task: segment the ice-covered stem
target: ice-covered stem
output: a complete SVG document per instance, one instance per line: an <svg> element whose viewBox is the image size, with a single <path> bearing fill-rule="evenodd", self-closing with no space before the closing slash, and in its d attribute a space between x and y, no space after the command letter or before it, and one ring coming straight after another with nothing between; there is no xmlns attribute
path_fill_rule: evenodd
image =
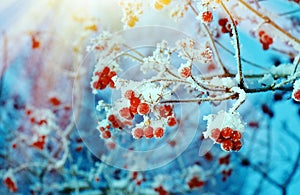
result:
<svg viewBox="0 0 300 195"><path fill-rule="evenodd" d="M225 75L226 75L230 72L228 70L223 63L220 57L219 53L217 49L213 38L207 26L207 24L206 26L203 22L202 25L204 28L206 32L206 33L210 39L211 44L213 52L215 55L217 60L217 64L221 67Z"/></svg>
<svg viewBox="0 0 300 195"><path fill-rule="evenodd" d="M279 26L274 22L267 16L263 15L263 14L256 10L251 6L243 0L238 0L240 3L253 13L257 16L264 20L266 24L267 23L270 24L272 26L283 34L287 37L295 42L300 45L300 40L295 37L287 31L282 28Z"/></svg>
<svg viewBox="0 0 300 195"><path fill-rule="evenodd" d="M228 96L226 96L214 98L202 98L190 99L186 99L170 100L164 100L159 102L159 103L163 104L167 103L165 104L172 103L194 103L192 102L197 103L205 102L218 101L223 101L231 99L235 99L236 98L235 94L231 94Z"/></svg>
<svg viewBox="0 0 300 195"><path fill-rule="evenodd" d="M201 23L206 32L206 33L208 36L210 40L213 52L215 55L217 59L217 63L222 69L223 70L225 75L226 75L230 72L228 70L223 63L220 57L217 49L213 38L207 26L202 22L203 23ZM199 15L198 11L195 9L191 2L190 1L188 5L191 7L192 10L195 14L197 16Z"/></svg>
<svg viewBox="0 0 300 195"><path fill-rule="evenodd" d="M235 45L236 53L237 67L239 79L239 87L243 89L244 87L244 81L242 67L240 51L240 46L238 33L234 18L233 17L230 12L222 1L221 0L221 5L222 7L225 11L229 17L232 23L233 29L233 33Z"/></svg>

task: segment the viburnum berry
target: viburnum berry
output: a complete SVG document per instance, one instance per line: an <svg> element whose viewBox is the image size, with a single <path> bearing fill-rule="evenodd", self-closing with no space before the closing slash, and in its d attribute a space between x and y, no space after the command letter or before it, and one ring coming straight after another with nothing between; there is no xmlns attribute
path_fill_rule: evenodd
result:
<svg viewBox="0 0 300 195"><path fill-rule="evenodd" d="M132 132L131 132L134 139L139 139L143 137L144 135L144 130L141 128L136 128L132 129Z"/></svg>
<svg viewBox="0 0 300 195"><path fill-rule="evenodd" d="M95 76L98 76L98 80L94 81L93 86L95 89L99 89L101 90L105 89L108 85L112 88L115 88L115 85L112 79L112 77L116 75L116 73L115 71L111 71L109 67L105 66L101 72L97 72L96 71Z"/></svg>
<svg viewBox="0 0 300 195"><path fill-rule="evenodd" d="M148 114L150 110L150 106L146 103L140 103L137 108L137 112L141 115L143 115Z"/></svg>
<svg viewBox="0 0 300 195"><path fill-rule="evenodd" d="M103 139L109 139L111 136L111 132L107 130L106 130L102 132L101 135Z"/></svg>
<svg viewBox="0 0 300 195"><path fill-rule="evenodd" d="M144 131L144 135L147 139L148 137L148 139L153 137L153 133L154 131L153 127L149 126L148 126L144 128L143 133Z"/></svg>
<svg viewBox="0 0 300 195"><path fill-rule="evenodd" d="M234 141L235 142L240 140L242 136L240 132L236 131L233 131L232 136L231 134L232 141Z"/></svg>
<svg viewBox="0 0 300 195"><path fill-rule="evenodd" d="M138 107L139 103L140 105L141 100L137 97L132 97L130 100L130 102L131 106L136 107Z"/></svg>
<svg viewBox="0 0 300 195"><path fill-rule="evenodd" d="M188 67L184 67L179 69L180 74L183 78L187 78L191 76L191 69Z"/></svg>
<svg viewBox="0 0 300 195"><path fill-rule="evenodd" d="M300 102L300 79L299 79L295 81L293 85L293 88L292 97L295 101Z"/></svg>
<svg viewBox="0 0 300 195"><path fill-rule="evenodd" d="M230 127L226 127L222 129L221 134L225 139L229 139L232 135L233 131Z"/></svg>
<svg viewBox="0 0 300 195"><path fill-rule="evenodd" d="M157 138L161 138L164 134L164 129L161 127L159 127L155 129L154 132L154 137Z"/></svg>
<svg viewBox="0 0 300 195"><path fill-rule="evenodd" d="M232 141L230 139L226 139L221 143L222 149L224 149L225 151L229 151L234 148L232 147L234 146Z"/></svg>
<svg viewBox="0 0 300 195"><path fill-rule="evenodd" d="M8 177L7 176L4 180L4 182L6 186L9 190L13 192L17 192L18 189L17 188L16 184L13 180L12 178Z"/></svg>
<svg viewBox="0 0 300 195"><path fill-rule="evenodd" d="M133 90L127 90L124 95L124 97L128 99L129 100L135 96L135 94Z"/></svg>
<svg viewBox="0 0 300 195"><path fill-rule="evenodd" d="M228 19L226 18L221 18L220 20L219 18L218 24L222 27L221 30L222 33L229 33L230 36L233 36L231 25L231 24L228 23Z"/></svg>
<svg viewBox="0 0 300 195"><path fill-rule="evenodd" d="M216 128L211 131L211 137L215 140L219 140L217 139L221 136L220 135L221 132L219 128Z"/></svg>
<svg viewBox="0 0 300 195"><path fill-rule="evenodd" d="M128 107L124 107L126 108L123 108L120 110L119 111L120 116L124 118L129 120L133 119L133 115Z"/></svg>
<svg viewBox="0 0 300 195"><path fill-rule="evenodd" d="M194 176L188 183L189 188L191 189L195 188L199 188L203 186L204 186L205 183L203 181L199 180L200 179L196 176Z"/></svg>
<svg viewBox="0 0 300 195"><path fill-rule="evenodd" d="M158 107L160 116L165 118L172 115L172 106L170 105L163 105L165 106L160 106Z"/></svg>
<svg viewBox="0 0 300 195"><path fill-rule="evenodd" d="M239 140L233 143L233 147L232 150L235 151L239 151L242 147L242 142Z"/></svg>
<svg viewBox="0 0 300 195"><path fill-rule="evenodd" d="M138 112L137 111L137 107L131 106L129 108L131 113L133 114L137 114Z"/></svg>
<svg viewBox="0 0 300 195"><path fill-rule="evenodd" d="M213 19L213 15L211 11L206 11L202 13L202 20L205 22L210 23Z"/></svg>
<svg viewBox="0 0 300 195"><path fill-rule="evenodd" d="M171 127L176 125L177 123L176 118L174 117L168 117L167 123L169 127L170 126Z"/></svg>
<svg viewBox="0 0 300 195"><path fill-rule="evenodd" d="M293 94L294 100L296 101L300 101L300 89L294 93Z"/></svg>
<svg viewBox="0 0 300 195"><path fill-rule="evenodd" d="M269 48L269 44L270 46L273 42L272 36L271 38L265 31L262 30L258 32L259 38L259 40L262 45L264 50L266 50Z"/></svg>

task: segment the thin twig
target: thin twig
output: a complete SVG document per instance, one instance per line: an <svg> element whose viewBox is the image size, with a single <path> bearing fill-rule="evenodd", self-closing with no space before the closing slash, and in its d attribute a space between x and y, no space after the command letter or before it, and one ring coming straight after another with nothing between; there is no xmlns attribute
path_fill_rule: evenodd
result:
<svg viewBox="0 0 300 195"><path fill-rule="evenodd" d="M233 17L230 12L221 0L221 4L223 8L228 15L232 23L233 29L233 33L235 42L236 56L237 63L237 67L239 78L239 87L243 89L244 89L244 83L242 67L240 51L240 46L238 33L236 25L234 20Z"/></svg>
<svg viewBox="0 0 300 195"><path fill-rule="evenodd" d="M269 18L269 17L262 14L247 3L243 0L238 0L241 4L245 6L246 8L265 21L265 23L268 23L283 34L287 37L300 45L300 40L295 37L287 31L282 28L279 26Z"/></svg>
<svg viewBox="0 0 300 195"><path fill-rule="evenodd" d="M162 104L169 103L196 103L212 101L221 101L228 100L234 98L235 98L234 94L231 94L230 96L215 98L203 98L191 99L187 99L171 100L165 100L158 102Z"/></svg>

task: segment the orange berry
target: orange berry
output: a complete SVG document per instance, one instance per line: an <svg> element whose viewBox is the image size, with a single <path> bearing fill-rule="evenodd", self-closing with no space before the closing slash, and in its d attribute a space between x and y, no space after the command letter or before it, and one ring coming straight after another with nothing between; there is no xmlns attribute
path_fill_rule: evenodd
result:
<svg viewBox="0 0 300 195"><path fill-rule="evenodd" d="M189 67L185 67L180 70L180 74L183 78L187 78L191 76L191 69Z"/></svg>
<svg viewBox="0 0 300 195"><path fill-rule="evenodd" d="M161 138L164 134L164 129L161 127L159 127L155 129L154 133L154 137L157 138Z"/></svg>
<svg viewBox="0 0 300 195"><path fill-rule="evenodd" d="M170 4L171 0L158 0L158 2L164 5L166 5Z"/></svg>
<svg viewBox="0 0 300 195"><path fill-rule="evenodd" d="M154 129L150 126L146 127L145 127L143 131L144 131L144 134L147 139L148 137L148 139L153 137L153 133Z"/></svg>
<svg viewBox="0 0 300 195"><path fill-rule="evenodd" d="M150 109L150 106L146 103L140 103L137 108L137 110L140 115L144 115L149 113Z"/></svg>
<svg viewBox="0 0 300 195"><path fill-rule="evenodd" d="M202 20L205 22L210 23L213 19L213 15L211 11L206 11L202 13Z"/></svg>

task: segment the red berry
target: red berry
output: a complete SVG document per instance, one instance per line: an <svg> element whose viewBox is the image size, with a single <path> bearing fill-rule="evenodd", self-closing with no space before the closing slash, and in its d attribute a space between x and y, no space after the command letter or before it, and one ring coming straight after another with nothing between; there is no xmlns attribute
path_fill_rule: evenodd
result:
<svg viewBox="0 0 300 195"><path fill-rule="evenodd" d="M133 114L137 114L138 112L137 111L137 107L131 106L129 108L131 113Z"/></svg>
<svg viewBox="0 0 300 195"><path fill-rule="evenodd" d="M103 132L102 133L101 135L103 139L107 139L111 137L111 132L107 130Z"/></svg>
<svg viewBox="0 0 300 195"><path fill-rule="evenodd" d="M296 101L300 101L300 89L298 90L294 93L293 92L293 96Z"/></svg>
<svg viewBox="0 0 300 195"><path fill-rule="evenodd" d="M49 100L50 103L54 106L58 106L62 103L61 102L58 98L54 97L51 97Z"/></svg>
<svg viewBox="0 0 300 195"><path fill-rule="evenodd" d="M134 97L135 94L133 90L127 90L124 95L124 97L130 100L130 99Z"/></svg>
<svg viewBox="0 0 300 195"><path fill-rule="evenodd" d="M233 148L234 145L232 141L228 139L227 139L223 141L221 145L224 150L229 151Z"/></svg>
<svg viewBox="0 0 300 195"><path fill-rule="evenodd" d="M144 134L144 130L141 128L136 128L132 130L132 132L133 138L138 139L142 138Z"/></svg>
<svg viewBox="0 0 300 195"><path fill-rule="evenodd" d="M108 119L110 122L114 122L116 119L117 118L113 115L109 115Z"/></svg>
<svg viewBox="0 0 300 195"><path fill-rule="evenodd" d="M124 107L126 108L122 108L119 112L120 116L124 118L129 120L133 119L133 115L128 107Z"/></svg>
<svg viewBox="0 0 300 195"><path fill-rule="evenodd" d="M239 141L240 140L242 136L240 132L238 131L233 131L233 132L231 137L234 142Z"/></svg>
<svg viewBox="0 0 300 195"><path fill-rule="evenodd" d="M233 131L230 127L226 127L222 129L221 134L225 139L229 139L232 135Z"/></svg>
<svg viewBox="0 0 300 195"><path fill-rule="evenodd" d="M150 106L146 103L140 103L137 108L137 110L140 115L144 115L149 113L150 109Z"/></svg>
<svg viewBox="0 0 300 195"><path fill-rule="evenodd" d="M9 177L6 177L4 180L4 182L6 186L9 190L13 192L17 192L18 189L17 188L16 183L13 181L14 180Z"/></svg>
<svg viewBox="0 0 300 195"><path fill-rule="evenodd" d="M137 97L132 97L130 101L131 106L135 107L139 107L138 106L140 103L140 99Z"/></svg>
<svg viewBox="0 0 300 195"><path fill-rule="evenodd" d="M102 75L106 75L110 72L110 68L106 66L105 66L103 70L102 71Z"/></svg>
<svg viewBox="0 0 300 195"><path fill-rule="evenodd" d="M164 134L164 129L161 127L159 127L155 129L154 133L154 137L157 138L161 138Z"/></svg>
<svg viewBox="0 0 300 195"><path fill-rule="evenodd" d="M146 138L152 138L153 137L153 133L154 129L150 126L146 127L144 129L144 134Z"/></svg>
<svg viewBox="0 0 300 195"><path fill-rule="evenodd" d="M260 30L258 34L260 38L261 37L265 34L265 33L266 32L262 30L261 31Z"/></svg>
<svg viewBox="0 0 300 195"><path fill-rule="evenodd" d="M169 126L172 127L170 126L175 126L177 122L175 117L169 117L167 122L168 126Z"/></svg>
<svg viewBox="0 0 300 195"><path fill-rule="evenodd" d="M110 79L116 75L117 75L115 71L110 71L112 72L109 72L108 76Z"/></svg>
<svg viewBox="0 0 300 195"><path fill-rule="evenodd" d="M220 18L218 22L220 26L225 26L228 21L228 19L226 18L221 18L221 20Z"/></svg>
<svg viewBox="0 0 300 195"><path fill-rule="evenodd" d="M188 67L184 67L180 70L180 74L183 78L187 78L191 76L191 69Z"/></svg>
<svg viewBox="0 0 300 195"><path fill-rule="evenodd" d="M237 141L233 143L233 147L232 150L235 151L239 151L242 147L242 143L239 139L239 141Z"/></svg>
<svg viewBox="0 0 300 195"><path fill-rule="evenodd" d="M206 11L202 13L202 19L204 22L208 22L209 23L213 20L213 16L211 11Z"/></svg>
<svg viewBox="0 0 300 195"><path fill-rule="evenodd" d="M212 130L211 133L211 137L215 140L217 140L220 136L221 131L220 130L219 128L216 128Z"/></svg>

